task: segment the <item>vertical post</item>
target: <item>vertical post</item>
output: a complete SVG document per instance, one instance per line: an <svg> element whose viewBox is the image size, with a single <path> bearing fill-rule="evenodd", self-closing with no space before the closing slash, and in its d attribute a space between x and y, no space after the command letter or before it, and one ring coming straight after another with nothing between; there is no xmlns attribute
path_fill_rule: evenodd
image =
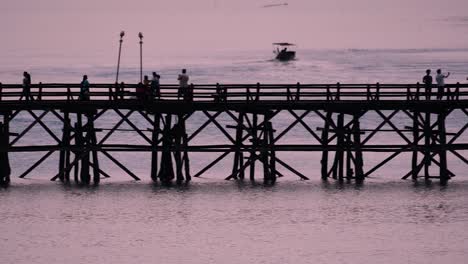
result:
<svg viewBox="0 0 468 264"><path fill-rule="evenodd" d="M352 157L351 159L352 152L350 142L351 144L351 139L353 131L351 130L352 131L347 131L347 133L345 135L346 139L345 143L346 147L346 177L349 182L352 178L353 174L352 166L351 168L352 162Z"/></svg>
<svg viewBox="0 0 468 264"><path fill-rule="evenodd" d="M256 87L256 94L255 101L259 101L260 97L260 84L261 83L257 82Z"/></svg>
<svg viewBox="0 0 468 264"><path fill-rule="evenodd" d="M430 149L432 132L431 127L431 116L430 112L426 112L423 122L424 146L424 171L425 179L428 180L429 178L429 167L431 164L431 153Z"/></svg>
<svg viewBox="0 0 468 264"><path fill-rule="evenodd" d="M96 148L97 146L96 130L94 124L94 118L91 114L88 118L89 129L88 134L89 132L89 136L88 145L89 143L88 154L89 152L89 148L92 148L93 168L93 180L94 184L99 184L100 180L100 172L98 156L98 152Z"/></svg>
<svg viewBox="0 0 468 264"><path fill-rule="evenodd" d="M232 174L234 179L238 179L238 174L242 180L244 176L244 175L243 171L241 176L240 173L240 169L242 168L243 160L243 154L241 157L241 150L239 150L242 146L242 139L244 112L239 112L238 118L238 122L236 128L236 134L235 138L236 144L236 150L234 154L234 162L232 170Z"/></svg>
<svg viewBox="0 0 468 264"><path fill-rule="evenodd" d="M355 152L355 172L356 182L360 183L365 180L364 179L363 164L363 157L361 147L361 131L360 126L359 115L355 114L353 117L353 132Z"/></svg>
<svg viewBox="0 0 468 264"><path fill-rule="evenodd" d="M81 182L87 185L90 183L90 177L89 166L90 168L89 159L90 157L89 152L90 134L89 121L90 119L88 115L86 115L88 123L86 125L82 126L81 127L82 131L85 127L87 131L83 131L83 134L86 133L82 142L82 150L84 151L84 155L82 159L81 160L81 172L80 174L81 178Z"/></svg>
<svg viewBox="0 0 468 264"><path fill-rule="evenodd" d="M413 141L412 162L412 178L413 180L417 180L418 176L418 169L417 171L418 163L418 147L419 129L418 118L419 112L415 111L413 113L413 128L412 126L413 134ZM430 146L424 146L427 148Z"/></svg>
<svg viewBox="0 0 468 264"><path fill-rule="evenodd" d="M75 158L77 161L74 167L74 177L75 183L80 183L81 178L79 174L80 164L79 160L81 156L83 149L83 140L82 119L82 115L81 113L77 113L77 121L75 124L75 145L77 149L75 153Z"/></svg>
<svg viewBox="0 0 468 264"><path fill-rule="evenodd" d="M262 134L263 136L261 140L261 157L263 165L264 177L264 183L269 183L270 181L270 170L268 154L268 127L266 123L266 121L262 128Z"/></svg>
<svg viewBox="0 0 468 264"><path fill-rule="evenodd" d="M118 83L119 75L120 63L121 55L121 51L123 40L123 36L124 38L125 32L123 31L121 31L120 34L119 46L118 59L117 65L116 82L115 81L116 85Z"/></svg>
<svg viewBox="0 0 468 264"><path fill-rule="evenodd" d="M337 100L339 101L341 97L341 86L340 82L337 83L337 87L336 100Z"/></svg>
<svg viewBox="0 0 468 264"><path fill-rule="evenodd" d="M251 164L250 167L250 180L253 181L255 180L255 163L256 159L255 156L258 143L257 134L258 120L258 116L255 112L252 115L252 129L251 133L252 137L252 147L250 151Z"/></svg>
<svg viewBox="0 0 468 264"><path fill-rule="evenodd" d="M276 155L274 147L274 131L271 122L267 122L268 140L268 145L270 153L270 168L271 172L270 176L271 182L272 183L274 184L276 181Z"/></svg>
<svg viewBox="0 0 468 264"><path fill-rule="evenodd" d="M180 113L178 116L178 121L174 128L175 140L174 139L175 145L175 149L174 154L176 166L176 180L177 184L181 184L184 180L183 171L182 173L183 166L181 150L182 136L185 132L184 120L182 115Z"/></svg>
<svg viewBox="0 0 468 264"><path fill-rule="evenodd" d="M416 87L416 92L415 97L414 99L418 101L419 100L420 92L420 84L421 83L417 82Z"/></svg>
<svg viewBox="0 0 468 264"><path fill-rule="evenodd" d="M335 133L338 133L337 140L338 149L336 154L338 161L338 178L341 182L343 180L344 164L344 146L345 142L344 133L344 116L343 112L338 114L337 123L337 132Z"/></svg>
<svg viewBox="0 0 468 264"><path fill-rule="evenodd" d="M42 95L43 87L42 82L39 82L38 87L39 85L39 88L37 100L40 101L42 100Z"/></svg>
<svg viewBox="0 0 468 264"><path fill-rule="evenodd" d="M66 132L66 128L67 124L65 118L64 120L62 134L62 140L59 144L60 148L59 157L59 166L58 170L59 170L58 176L59 180L63 182L65 179L65 172L66 168L65 161L65 152L66 152L64 148L65 148Z"/></svg>
<svg viewBox="0 0 468 264"><path fill-rule="evenodd" d="M438 114L438 127L439 133L440 147L439 151L440 165L440 180L441 184L446 184L450 177L447 170L447 158L446 154L447 150L446 139L446 132L445 121L446 115L445 110Z"/></svg>
<svg viewBox="0 0 468 264"><path fill-rule="evenodd" d="M158 152L157 150L158 146L158 142L160 126L160 121L161 115L158 113L154 113L154 122L152 134L152 152L151 173L151 177L154 182L157 182L158 168Z"/></svg>
<svg viewBox="0 0 468 264"><path fill-rule="evenodd" d="M70 182L70 171L68 168L70 165L70 160L71 152L69 148L70 146L71 127L71 123L68 110L67 112L66 110L64 113L64 127L62 144L65 149L64 151L65 153L64 168L66 168L66 170L64 176L66 182Z"/></svg>
<svg viewBox="0 0 468 264"><path fill-rule="evenodd" d="M4 119L5 124L1 122L0 123L0 185L5 186L7 186L10 182L10 178L11 170L9 162L8 152L9 140L9 127L7 124L9 121L7 115L8 114L5 114Z"/></svg>
<svg viewBox="0 0 468 264"><path fill-rule="evenodd" d="M165 185L169 185L174 177L173 162L172 164L171 150L173 142L173 138L171 129L172 117L170 114L166 114L165 121L164 129L162 135L163 140L162 141L162 148L163 148L162 152L160 170L158 175L161 182Z"/></svg>
<svg viewBox="0 0 468 264"><path fill-rule="evenodd" d="M328 176L328 136L330 124L332 116L332 112L326 110L326 117L323 130L322 131L321 139L322 141L322 145L323 149L322 149L321 170L321 176L322 180L327 180Z"/></svg>
<svg viewBox="0 0 468 264"><path fill-rule="evenodd" d="M380 84L378 81L376 84L376 91L375 100L379 100L380 98Z"/></svg>
<svg viewBox="0 0 468 264"><path fill-rule="evenodd" d="M142 74L143 62L142 64L143 57L142 52L143 54L142 47L143 43L142 38L143 40L143 35L140 31L138 37L139 35L140 40L139 45L140 43L140 81L142 84L143 80L143 72Z"/></svg>
<svg viewBox="0 0 468 264"><path fill-rule="evenodd" d="M184 132L182 138L183 156L183 160L185 171L185 178L186 182L187 182L191 181L190 168L190 162L188 152L188 136L186 132L185 125L184 123Z"/></svg>
<svg viewBox="0 0 468 264"><path fill-rule="evenodd" d="M296 87L296 96L295 100L298 101L300 101L300 89L301 87L300 82L297 82Z"/></svg>

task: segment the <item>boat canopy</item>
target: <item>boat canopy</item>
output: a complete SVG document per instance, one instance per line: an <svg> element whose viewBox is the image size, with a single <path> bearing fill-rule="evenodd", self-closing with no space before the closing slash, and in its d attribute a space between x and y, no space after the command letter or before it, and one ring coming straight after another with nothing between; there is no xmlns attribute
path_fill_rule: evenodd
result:
<svg viewBox="0 0 468 264"><path fill-rule="evenodd" d="M273 45L286 46L295 46L295 44L285 42L281 42L279 43L273 43Z"/></svg>

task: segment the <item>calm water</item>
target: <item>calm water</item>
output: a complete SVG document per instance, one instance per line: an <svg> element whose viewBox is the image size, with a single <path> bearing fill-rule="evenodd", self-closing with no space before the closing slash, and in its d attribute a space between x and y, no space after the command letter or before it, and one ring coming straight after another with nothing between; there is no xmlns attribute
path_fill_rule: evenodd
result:
<svg viewBox="0 0 468 264"><path fill-rule="evenodd" d="M113 177L96 188L65 187L48 181L56 172L57 163L55 155L25 180L14 179L11 188L0 190L0 263L333 263L465 263L468 255L468 233L463 231L468 227L468 180L466 165L449 155L449 166L458 176L446 186L415 184L398 179L409 169L409 154L401 156L367 180L364 186L325 184L319 181L319 154L283 153L278 156L312 178L309 182L299 181L289 173L274 187L222 181L233 160L229 158L201 178L195 180L187 187L167 189L152 185L148 180L149 156L145 154L126 155L122 154L116 156L143 178L143 182L133 182L119 170L104 160L103 165ZM271 62L271 53L254 51L168 56L145 58L145 69L160 71L165 83L175 83L175 77L181 67L187 67L194 83L285 82L393 82L402 83L419 81L426 68L443 68L453 73L448 82L464 81L468 74L467 50L299 50L298 60L288 63ZM54 82L78 81L85 72L93 82L112 82L115 75L113 62L100 61L98 55L92 56L49 54L21 55L1 54L0 79L3 83L20 82L22 70L26 69L33 73L33 81ZM20 174L37 156L26 154L14 154L11 158L14 176ZM52 143L39 126L18 143ZM223 142L223 136L212 127L196 139L194 143ZM312 143L302 128L296 128L283 139L290 143ZM448 130L456 131L468 121L467 116L456 112L448 122ZM214 155L192 155L192 168L194 172L213 159ZM138 68L123 65L122 78L128 82L138 79ZM28 115L20 115L11 130L19 130L30 122ZM401 142L397 135L381 135L374 142ZM109 114L100 120L99 127L111 127L116 118ZM277 130L286 127L290 117L279 115L275 122ZM370 114L363 119L363 126L375 127L379 119ZM364 155L367 169L385 156ZM60 123L50 115L45 118L59 136ZM136 143L142 139L130 133L117 134ZM189 130L206 120L199 116L194 116ZM312 116L307 121L314 127L320 126L321 122ZM146 128L146 124L134 115L133 119L139 127ZM410 125L402 117L395 120L398 126ZM108 139L115 142L121 140L117 137ZM220 118L229 124L228 117Z"/></svg>

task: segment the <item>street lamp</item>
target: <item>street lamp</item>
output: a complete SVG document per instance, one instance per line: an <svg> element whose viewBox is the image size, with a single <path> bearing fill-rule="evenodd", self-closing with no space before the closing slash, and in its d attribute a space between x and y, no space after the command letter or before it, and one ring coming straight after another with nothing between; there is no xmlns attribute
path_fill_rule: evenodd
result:
<svg viewBox="0 0 468 264"><path fill-rule="evenodd" d="M121 51L123 40L123 36L124 38L125 33L126 32L122 31L120 33L120 38L118 57L117 69L116 78L116 83L118 83L119 73L120 65Z"/></svg>
<svg viewBox="0 0 468 264"><path fill-rule="evenodd" d="M143 36L142 32L139 32L138 36L140 39L140 43L139 41L140 45L140 80L141 84L143 82L143 78L142 67L143 66L142 61L142 48L143 40Z"/></svg>

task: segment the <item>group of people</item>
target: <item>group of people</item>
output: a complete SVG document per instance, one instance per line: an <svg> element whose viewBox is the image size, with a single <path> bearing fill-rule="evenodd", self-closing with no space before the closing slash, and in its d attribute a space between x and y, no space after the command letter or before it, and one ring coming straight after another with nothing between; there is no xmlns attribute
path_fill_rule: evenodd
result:
<svg viewBox="0 0 468 264"><path fill-rule="evenodd" d="M152 72L152 78L150 81L147 75L144 76L144 80L138 84L135 92L137 99L144 100L151 98L160 98L161 94L160 87L160 80L161 76L156 72ZM190 94L189 89L189 76L186 69L182 69L181 74L179 74L177 79L179 82L178 99L183 98L185 99ZM450 76L450 72L443 74L441 69L438 69L435 79L437 86L436 99L441 100L445 93L445 79ZM26 70L23 74L23 91L20 100L24 99L27 101L34 100L31 94L31 76ZM433 80L430 69L428 69L422 80L425 85L425 94L426 100L430 100L432 94ZM86 101L90 99L90 84L88 80L88 76L84 75L81 83L80 84L80 100Z"/></svg>
<svg viewBox="0 0 468 264"><path fill-rule="evenodd" d="M438 68L436 77L435 77L437 85L437 92L436 97L439 101L443 98L445 91L445 79L449 77L450 76L450 72L447 73L447 75L442 74L442 72L440 68L439 70ZM426 71L426 75L424 76L422 81L425 85L425 92L426 100L430 100L431 95L432 93L433 79L431 75L431 71L432 70L428 69Z"/></svg>
<svg viewBox="0 0 468 264"><path fill-rule="evenodd" d="M154 71L152 74L152 78L150 81L147 75L144 76L143 82L138 84L136 90L136 94L137 98L141 100L145 100L149 98L159 98L161 94L160 89L160 80L161 76ZM187 95L189 77L186 69L182 69L181 75L179 74L177 79L179 82L178 98L183 97Z"/></svg>

